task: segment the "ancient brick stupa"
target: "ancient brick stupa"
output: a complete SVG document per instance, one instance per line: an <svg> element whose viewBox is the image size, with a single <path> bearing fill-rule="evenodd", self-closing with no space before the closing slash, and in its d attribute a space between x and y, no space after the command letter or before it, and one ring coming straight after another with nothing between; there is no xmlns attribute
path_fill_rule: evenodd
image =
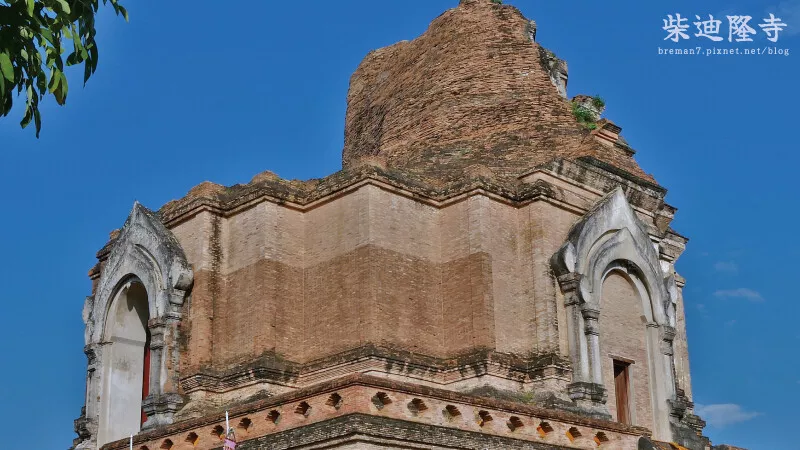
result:
<svg viewBox="0 0 800 450"><path fill-rule="evenodd" d="M535 42L536 25L514 8L487 0L466 0L438 17L421 37L369 53L350 80L342 170L321 180L287 181L265 171L248 184L226 187L206 182L154 213L137 203L125 224L98 254L99 263L89 272L94 286L84 308L88 362L86 405L76 425L75 449L127 449L132 433L134 449L217 449L232 428L240 449L417 449L708 448L701 421L693 412L682 295L683 280L673 268L687 240L668 227L676 210L664 202L666 190L639 168L617 125L600 117L602 101L582 96L567 100L567 65Z"/></svg>

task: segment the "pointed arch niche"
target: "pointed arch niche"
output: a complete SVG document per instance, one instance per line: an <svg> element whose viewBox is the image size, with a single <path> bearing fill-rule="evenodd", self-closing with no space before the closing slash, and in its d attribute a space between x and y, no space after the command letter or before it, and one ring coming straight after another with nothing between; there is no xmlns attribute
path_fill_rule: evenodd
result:
<svg viewBox="0 0 800 450"><path fill-rule="evenodd" d="M132 211L111 249L110 255L102 267L100 279L93 296L87 297L84 309L86 352L88 360L85 414L87 445L99 447L106 443L137 433L141 430L170 423L183 400L177 392L178 382L177 364L178 356L177 340L182 306L192 284L193 274L178 241L153 212L136 203Z"/></svg>
<svg viewBox="0 0 800 450"><path fill-rule="evenodd" d="M98 436L99 442L109 442L138 432L146 417L142 410L142 402L149 392L150 353L149 308L148 295L144 286L138 278L131 277L118 289L110 306L105 328L105 343L103 367L104 372L103 385L100 390L101 414L99 418L99 430L102 434Z"/></svg>
<svg viewBox="0 0 800 450"><path fill-rule="evenodd" d="M672 344L675 334L675 304L677 297L672 276L662 271L656 247L628 202L621 188L617 188L602 198L570 231L567 240L553 257L551 263L565 298L570 356L573 368L573 381L568 388L569 395L579 405L594 414L608 416L607 397L607 386L614 386L617 370L622 371L630 362L621 357L618 368L608 369L611 360L600 352L603 336L599 322L605 310L611 315L613 298L603 299L604 284L609 277L622 276L629 284L629 301L640 302L637 312L640 316L641 326L631 330L631 338L641 339L644 348L638 349L645 360L630 369L644 371L652 413L651 423L634 423L652 429L655 437L660 440L671 441L670 414L676 391L673 373ZM631 411L634 417L626 419L636 422L635 411Z"/></svg>

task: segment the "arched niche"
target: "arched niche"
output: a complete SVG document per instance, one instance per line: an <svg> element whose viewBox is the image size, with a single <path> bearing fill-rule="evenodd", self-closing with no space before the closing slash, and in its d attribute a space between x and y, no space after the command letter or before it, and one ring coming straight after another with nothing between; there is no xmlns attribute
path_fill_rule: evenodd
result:
<svg viewBox="0 0 800 450"><path fill-rule="evenodd" d="M98 444L101 445L139 432L143 423L142 401L149 392L150 357L149 304L147 290L138 278L132 276L117 290L110 305L106 320L102 367L104 371L103 382L100 392L100 407Z"/></svg>
<svg viewBox="0 0 800 450"><path fill-rule="evenodd" d="M654 382L657 378L651 355L659 353L659 335L655 327L653 308L650 295L636 267L624 261L616 261L608 267L603 276L598 300L600 312L598 322L600 333L600 351L602 370L602 382L609 393L608 407L616 421L653 429L655 425L654 412L659 402L655 395Z"/></svg>
<svg viewBox="0 0 800 450"><path fill-rule="evenodd" d="M674 279L671 275L663 273L656 248L645 228L629 204L620 187L605 196L570 230L567 240L550 261L565 298L570 357L573 365L573 382L569 387L569 394L578 404L595 414L608 416L607 395L602 370L605 355L600 354L600 332L598 321L603 312L602 284L610 273L623 273L635 288L641 302L641 310L645 319L646 349L653 416L653 430L656 438L669 441L671 436L669 421L670 402L676 397L672 364L672 341L674 337L675 311Z"/></svg>
<svg viewBox="0 0 800 450"><path fill-rule="evenodd" d="M118 237L113 241L109 256L102 266L100 278L92 296L87 297L84 309L86 352L88 359L85 416L81 418L85 428L85 442L75 448L93 448L102 444L101 440L118 434L115 423L118 414L126 429L134 422L129 417L130 410L142 409L147 418L140 428L146 429L171 423L174 414L182 405L182 397L178 394L179 376L176 362L180 357L177 345L182 306L192 285L193 274L178 240L161 222L156 214L136 202ZM143 401L140 397L141 408L132 407L122 412L117 408L113 399L117 396L134 397L134 379L121 383L113 377L123 374L114 363L124 348L132 359L136 345L144 348L142 341L149 331L150 365L147 395ZM129 299L136 299L136 307L125 315L120 308ZM124 375L134 376L136 371L132 369ZM119 343L128 342L130 349ZM138 321L134 320L134 309Z"/></svg>

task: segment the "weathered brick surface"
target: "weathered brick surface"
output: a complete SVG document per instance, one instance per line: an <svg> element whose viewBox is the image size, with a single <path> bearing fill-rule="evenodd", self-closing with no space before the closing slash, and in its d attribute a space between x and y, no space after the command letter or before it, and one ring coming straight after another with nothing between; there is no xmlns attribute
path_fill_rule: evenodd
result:
<svg viewBox="0 0 800 450"><path fill-rule="evenodd" d="M225 281L223 293L215 310L217 326L214 337L215 347L213 358L215 365L219 366L233 362L244 362L265 352L275 352L280 355L299 360L303 357L295 353L303 349L302 316L303 280L303 270L272 260L262 259L223 277Z"/></svg>
<svg viewBox="0 0 800 450"><path fill-rule="evenodd" d="M432 22L428 30L420 37L371 52L352 76L349 93L343 161L345 167L356 164L364 157L379 157L390 167L398 167L438 178L451 179L475 164L482 165L501 175L518 173L558 157L573 158L590 155L644 178L650 179L624 151L618 148L601 146L582 129L572 115L569 103L559 95L543 62L546 50L530 40L528 22L516 8L483 0L463 0L459 6L446 12Z"/></svg>
<svg viewBox="0 0 800 450"><path fill-rule="evenodd" d="M579 218L577 214L549 204L535 202L525 209L529 217L530 226L522 229L521 233L530 233L530 260L524 259L524 263L530 264L526 267L533 282L534 297L543 301L536 301L534 314L536 331L536 348L539 353L553 353L568 354L566 322L564 314L564 302L553 278L549 259L563 243L571 226Z"/></svg>
<svg viewBox="0 0 800 450"><path fill-rule="evenodd" d="M208 270L195 271L193 291L190 302L184 304L183 312L186 319L182 328L183 334L183 356L181 360L181 373L192 373L203 367L212 364L213 346L213 328L215 297L214 281L211 280L216 276Z"/></svg>
<svg viewBox="0 0 800 450"><path fill-rule="evenodd" d="M266 201L228 215L203 212L175 225L177 239L188 246L187 256L197 272L184 338L188 353L182 360L182 378L199 372L216 374L258 367L260 358L302 365L368 345L378 345L437 358L448 358L484 349L519 355L551 354L568 355L563 301L550 269L550 256L558 249L582 209L590 207L600 195L547 177L553 195L574 206L566 207L540 201L517 206L481 194L441 205L422 202L399 191L365 185L312 208L297 209Z"/></svg>
<svg viewBox="0 0 800 450"><path fill-rule="evenodd" d="M363 245L348 253L307 268L296 268L270 260L261 260L225 276L225 287L214 314L218 324L214 337L214 365L219 367L248 361L266 352L273 352L285 359L297 362L307 362L354 348L369 342L397 347L427 355L440 357L462 353L471 349L492 346L491 264L487 254L479 253L440 265L408 254L397 253L372 245ZM197 289L205 288L202 272ZM195 335L194 328L189 331L192 341ZM198 302L206 297L198 292ZM201 314L197 310L191 317Z"/></svg>

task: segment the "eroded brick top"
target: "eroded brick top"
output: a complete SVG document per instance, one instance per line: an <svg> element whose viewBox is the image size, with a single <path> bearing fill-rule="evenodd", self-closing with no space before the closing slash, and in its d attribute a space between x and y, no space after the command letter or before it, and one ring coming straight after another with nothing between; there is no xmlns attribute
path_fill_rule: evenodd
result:
<svg viewBox="0 0 800 450"><path fill-rule="evenodd" d="M548 63L554 56L532 40L533 26L516 8L486 0L462 0L459 6L446 12L433 21L425 33L412 41L405 41L369 53L352 76L348 97L343 164L345 168L358 165L366 159L378 159L389 167L420 173L448 181L478 171L502 178L515 175L558 158L594 157L643 179L653 181L652 177L644 173L630 155L619 148L600 145L573 117L570 103L560 95L551 78Z"/></svg>
<svg viewBox="0 0 800 450"><path fill-rule="evenodd" d="M257 175L248 183L228 187L206 182L195 187L184 198L167 203L159 212L167 223L203 204L227 210L264 196L305 205L370 177L378 177L396 186L433 198L447 198L476 187L488 188L505 197L515 197L527 188L518 178L536 168L561 165L560 160L588 161L608 172L623 172L626 178L640 184L658 188L653 178L638 166L629 147L617 133L607 136L599 129L592 133L576 121L571 104L551 79L558 70L566 70L566 64L534 41L535 25L513 7L486 0L461 0L460 5L435 19L423 36L369 53L352 76L348 98L342 170L319 180L285 180L268 171Z"/></svg>

